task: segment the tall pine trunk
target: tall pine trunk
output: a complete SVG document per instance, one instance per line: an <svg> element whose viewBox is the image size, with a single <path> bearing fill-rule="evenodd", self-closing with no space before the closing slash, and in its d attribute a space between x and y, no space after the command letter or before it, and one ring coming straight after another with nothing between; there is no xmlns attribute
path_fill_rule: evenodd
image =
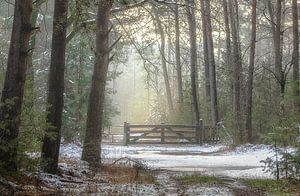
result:
<svg viewBox="0 0 300 196"><path fill-rule="evenodd" d="M206 95L205 95L208 105L210 102L210 92L209 75L209 64L208 55L207 30L206 12L204 6L205 1L203 0L200 1L201 5L201 13L202 25L203 43L203 48L204 66L205 84L205 91Z"/></svg>
<svg viewBox="0 0 300 196"><path fill-rule="evenodd" d="M94 69L92 79L92 84L90 93L89 98L87 118L86 129L83 148L82 156L82 160L87 161L92 167L96 166L101 163L101 150L102 128L102 123L104 106L105 90L109 61L109 26L110 10L112 6L113 0L101 0L98 4L97 16L97 20L96 47Z"/></svg>
<svg viewBox="0 0 300 196"><path fill-rule="evenodd" d="M205 85L205 95L207 102L207 104L209 104L211 100L210 99L210 89L209 72L209 61L208 48L207 23L206 13L205 6L205 0L202 0L200 1L201 5L201 13L202 25L203 43L203 47L204 65Z"/></svg>
<svg viewBox="0 0 300 196"><path fill-rule="evenodd" d="M189 27L190 55L190 61L191 73L190 71L191 79L191 89L192 101L192 105L194 116L194 121L197 125L198 124L200 119L200 115L198 101L198 91L197 86L198 88L197 80L198 76L197 65L197 58L196 31L195 10L195 5L196 7L194 0L186 0L186 7L188 23Z"/></svg>
<svg viewBox="0 0 300 196"><path fill-rule="evenodd" d="M246 115L246 119L245 128L247 135L247 142L253 142L252 120L252 111L253 83L253 77L255 62L255 57L256 37L256 30L257 16L256 12L257 0L252 0L252 16L251 25L252 23L251 32L251 40L250 53L249 64L248 79L247 83L246 102L246 109L245 111Z"/></svg>
<svg viewBox="0 0 300 196"><path fill-rule="evenodd" d="M229 16L230 20L231 30L233 45L232 57L233 67L233 104L236 130L239 131L239 142L243 142L244 138L244 134L242 128L241 107L241 74L242 66L240 50L238 27L238 19L236 16L239 14L235 13L237 10L236 6L238 6L232 2L234 0L229 0Z"/></svg>
<svg viewBox="0 0 300 196"><path fill-rule="evenodd" d="M0 154L1 160L0 167L8 172L13 172L17 170L17 150L20 121L20 117L23 98L28 56L29 50L29 40L33 28L31 24L32 4L32 0L15 0L14 17L12 33L7 65L5 80L1 98L0 117L1 124L0 133Z"/></svg>
<svg viewBox="0 0 300 196"><path fill-rule="evenodd" d="M206 10L205 14L206 28L206 32L205 34L207 38L207 46L209 65L209 73L210 93L211 113L212 122L212 126L215 127L217 124L219 120L218 104L217 95L216 73L215 63L214 50L213 39L212 35L211 14L210 0L206 0L203 4L204 6L204 10Z"/></svg>
<svg viewBox="0 0 300 196"><path fill-rule="evenodd" d="M182 112L183 110L183 87L182 74L182 70L180 54L180 33L179 18L179 14L178 5L176 4L174 8L175 20L175 53L176 65L177 81L178 95L178 99L179 111Z"/></svg>
<svg viewBox="0 0 300 196"><path fill-rule="evenodd" d="M233 74L232 57L231 38L231 33L230 29L229 16L228 5L227 0L222 0L223 14L224 18L225 34L226 50L225 63L227 70L227 77L229 78L230 92L229 94L231 95L229 102L232 107L233 105Z"/></svg>
<svg viewBox="0 0 300 196"><path fill-rule="evenodd" d="M295 98L295 102L294 103L296 111L299 115L300 111L300 98L299 79L299 34L298 19L299 21L298 14L298 9L297 0L292 0L292 5L293 25L293 53L292 57L293 69L293 94Z"/></svg>
<svg viewBox="0 0 300 196"><path fill-rule="evenodd" d="M275 10L274 12L274 7L271 1L272 0L267 0L267 5L269 10L270 18L270 23L272 31L272 32L274 51L275 74L276 83L277 81L278 85L276 89L276 94L278 102L277 104L279 107L280 115L282 115L283 114L284 106L283 102L284 104L285 82L284 72L282 69L282 52L283 48L282 45L283 41L282 22L282 0L276 0Z"/></svg>
<svg viewBox="0 0 300 196"><path fill-rule="evenodd" d="M45 3L46 0L40 0L36 2L35 1L35 5L34 3L31 19L31 24L35 26L36 26L37 21L41 5L44 3ZM28 56L28 70L27 79L32 83L30 87L33 88L34 75L33 58L33 51L31 51ZM29 44L30 49L34 49L36 45L36 33L35 33L31 36Z"/></svg>
<svg viewBox="0 0 300 196"><path fill-rule="evenodd" d="M68 10L68 0L55 0L54 14L53 27L52 39L51 60L49 76L48 85L48 89L47 102L48 106L47 111L47 121L50 126L46 131L43 141L42 152L42 158L44 163L43 167L44 171L51 173L57 173L59 152L61 137L61 130L62 120L63 104L64 82L65 61L66 43L67 16Z"/></svg>

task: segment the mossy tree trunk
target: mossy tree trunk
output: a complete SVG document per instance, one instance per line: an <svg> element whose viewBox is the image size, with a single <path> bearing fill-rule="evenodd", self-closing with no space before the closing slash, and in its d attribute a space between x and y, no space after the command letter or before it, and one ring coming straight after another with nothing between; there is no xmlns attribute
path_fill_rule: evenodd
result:
<svg viewBox="0 0 300 196"><path fill-rule="evenodd" d="M1 124L0 133L0 147L1 167L8 172L12 172L17 171L17 147L18 143L17 140L19 132L21 108L23 99L27 65L27 59L29 51L29 40L33 28L31 24L32 4L32 0L16 0L15 2L13 27L12 32L5 79L1 98L0 117Z"/></svg>

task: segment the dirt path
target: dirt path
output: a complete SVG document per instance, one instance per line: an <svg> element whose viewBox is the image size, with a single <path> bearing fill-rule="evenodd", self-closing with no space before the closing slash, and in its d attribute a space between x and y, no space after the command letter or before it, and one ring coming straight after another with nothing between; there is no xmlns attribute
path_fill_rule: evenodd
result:
<svg viewBox="0 0 300 196"><path fill-rule="evenodd" d="M264 195L260 192L250 188L242 184L239 180L227 177L220 177L224 184L220 185L190 184L182 185L178 179L180 177L198 173L192 172L184 172L161 170L156 170L152 173L156 180L156 183L152 184L126 183L109 183L102 179L104 175L96 175L92 177L86 178L83 176L69 176L65 175L62 177L50 175L46 178L48 181L41 182L25 186L19 186L20 190L14 190L21 195L46 195L50 194L57 195L88 195L92 194L97 195L123 195L142 196L146 195L161 196L178 196L187 195L216 196L214 195L223 196L257 196ZM6 194L3 191L0 185L0 189L4 195L12 195L10 188L6 189Z"/></svg>
<svg viewBox="0 0 300 196"><path fill-rule="evenodd" d="M221 177L222 181L223 181L224 185L203 185L199 184L181 185L177 179L178 177L183 176L190 175L196 173L186 172L175 172L163 170L156 170L154 174L159 184L159 195L173 196L190 195L194 195L213 196L217 195L224 196L260 196L264 195L262 192L246 186L242 183L239 180L227 177Z"/></svg>
<svg viewBox="0 0 300 196"><path fill-rule="evenodd" d="M177 175L172 172L161 170L163 171L155 171L154 174L159 185L160 195L182 195L183 191L181 186L179 185L177 180L175 178Z"/></svg>

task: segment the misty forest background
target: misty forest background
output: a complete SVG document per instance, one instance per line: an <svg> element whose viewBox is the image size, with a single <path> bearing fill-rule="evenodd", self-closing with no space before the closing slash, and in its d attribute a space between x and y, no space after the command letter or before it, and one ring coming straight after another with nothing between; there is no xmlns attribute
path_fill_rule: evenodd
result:
<svg viewBox="0 0 300 196"><path fill-rule="evenodd" d="M83 159L91 163L98 163L101 159L100 155L101 131L113 125L121 125L125 122L140 124L158 124L163 122L171 124L197 124L201 118L205 124L217 129L222 141L240 144L248 142L273 144L276 139L281 146L296 145L299 134L300 95L299 90L299 1L295 0L117 0L82 1L74 0L57 0L53 1L41 0L0 0L0 88L4 90L1 95L1 125L0 129L1 145L1 166L7 170L14 170L31 166L25 152L42 152L43 166L46 171L53 172L57 171L57 162L60 141L80 143L84 146ZM21 52L15 57L18 47Z"/></svg>

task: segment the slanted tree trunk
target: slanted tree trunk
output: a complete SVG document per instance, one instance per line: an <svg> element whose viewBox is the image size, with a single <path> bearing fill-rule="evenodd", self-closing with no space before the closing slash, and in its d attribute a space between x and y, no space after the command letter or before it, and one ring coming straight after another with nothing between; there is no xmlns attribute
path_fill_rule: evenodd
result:
<svg viewBox="0 0 300 196"><path fill-rule="evenodd" d="M190 54L191 80L191 87L192 101L192 105L194 116L194 122L198 123L199 125L200 115L198 102L197 81L198 76L197 65L197 47L196 43L197 43L196 35L196 31L195 10L195 4L194 0L185 0L185 1L187 5L186 7L187 17L189 28L190 48Z"/></svg>
<svg viewBox="0 0 300 196"><path fill-rule="evenodd" d="M67 19L68 7L68 0L55 0L54 15L53 26L52 41L51 60L49 76L47 102L48 106L47 111L47 121L51 127L47 129L43 140L42 153L42 158L44 162L44 171L51 173L57 173L59 152L61 137L61 130L62 120L63 104L64 82L65 62L66 40Z"/></svg>
<svg viewBox="0 0 300 196"><path fill-rule="evenodd" d="M212 126L215 127L219 121L218 103L217 96L217 90L216 77L215 64L214 49L212 33L211 17L211 13L210 0L207 0L202 3L204 8L203 10L205 14L205 20L206 32L205 34L207 38L207 48L209 64L209 73L210 93L211 113L212 122Z"/></svg>
<svg viewBox="0 0 300 196"><path fill-rule="evenodd" d="M237 6L232 1L234 0L229 0L229 15L231 27L231 32L233 43L232 59L233 65L233 104L235 120L236 128L239 132L240 137L239 138L239 142L243 142L244 136L244 134L242 128L241 107L241 74L242 64L241 59L239 39L238 28L238 22L236 17L238 13L235 13L235 6Z"/></svg>
<svg viewBox="0 0 300 196"><path fill-rule="evenodd" d="M248 79L247 83L246 102L246 109L245 111L246 115L246 119L245 128L247 135L247 142L251 143L252 141L253 143L252 124L252 105L253 77L255 62L254 63L255 57L256 37L256 30L257 16L256 12L257 0L252 0L252 16L251 25L252 23L251 32L251 42L250 53L249 64Z"/></svg>
<svg viewBox="0 0 300 196"><path fill-rule="evenodd" d="M27 65L27 62L29 50L29 40L33 28L31 24L32 4L32 0L15 0L13 28L12 32L5 79L1 98L0 117L1 126L0 131L0 154L1 160L0 167L7 172L13 172L17 170L17 147L18 143L17 139L19 132L21 108L23 99Z"/></svg>
<svg viewBox="0 0 300 196"><path fill-rule="evenodd" d="M175 20L175 51L176 65L177 81L178 95L178 99L179 111L182 112L183 110L183 86L182 75L182 71L180 55L180 33L179 18L179 14L178 5L176 4L174 8Z"/></svg>
<svg viewBox="0 0 300 196"><path fill-rule="evenodd" d="M292 5L293 25L293 53L292 57L293 69L293 94L295 98L295 102L294 103L296 111L299 115L300 111L300 98L299 79L299 34L298 19L299 21L298 14L298 9L297 0L292 0Z"/></svg>
<svg viewBox="0 0 300 196"><path fill-rule="evenodd" d="M164 81L166 90L167 100L169 108L169 112L172 112L174 109L172 99L170 84L169 79L167 66L165 50L165 35L163 27L161 22L159 18L159 14L157 8L154 7L154 5L153 5L153 9L155 16L155 20L157 25L157 29L160 36L161 41L160 46L160 51L162 66Z"/></svg>
<svg viewBox="0 0 300 196"><path fill-rule="evenodd" d="M104 106L105 90L109 61L109 26L110 10L113 4L113 0L102 0L98 2L97 19L97 26L96 43L96 47L94 69L92 79L92 84L90 93L89 98L86 128L82 156L82 160L87 161L92 167L96 166L101 163L101 155L102 123Z"/></svg>

